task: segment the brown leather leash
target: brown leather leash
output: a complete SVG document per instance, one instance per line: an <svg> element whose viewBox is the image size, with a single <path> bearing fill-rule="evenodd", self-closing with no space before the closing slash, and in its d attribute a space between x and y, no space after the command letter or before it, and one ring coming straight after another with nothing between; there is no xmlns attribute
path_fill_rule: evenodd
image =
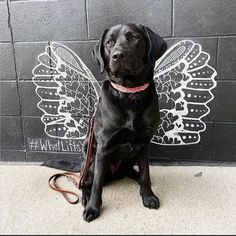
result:
<svg viewBox="0 0 236 236"><path fill-rule="evenodd" d="M54 190L61 193L67 201L68 203L73 204L77 204L79 201L79 195L75 192L60 188L58 184L57 185L57 180L62 177L65 177L71 181L72 181L75 186L79 189L84 186L85 181L88 173L89 168L93 155L94 132L94 117L96 112L95 111L91 119L89 131L88 143L87 148L86 159L84 167L80 174L78 174L71 172L58 173L53 175L49 178L48 183L49 187ZM76 201L75 199L74 201L69 199L68 194L70 194L76 197Z"/></svg>
<svg viewBox="0 0 236 236"><path fill-rule="evenodd" d="M72 180L76 187L79 189L79 185L77 183L78 179L80 179L80 175L74 174L76 173L68 172L63 172L65 173L61 173L55 174L50 177L48 181L49 187L56 191L60 192L64 197L67 201L68 203L73 204L77 204L79 201L79 195L76 193L68 190L62 189L61 189L57 183L58 178L63 177L63 176L69 178L67 179ZM69 199L68 194L74 195L76 198L76 200L70 200L70 197Z"/></svg>

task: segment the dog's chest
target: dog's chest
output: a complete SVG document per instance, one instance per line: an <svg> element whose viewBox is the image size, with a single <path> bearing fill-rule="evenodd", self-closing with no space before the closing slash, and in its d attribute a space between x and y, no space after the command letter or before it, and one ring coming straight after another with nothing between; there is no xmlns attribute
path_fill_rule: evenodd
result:
<svg viewBox="0 0 236 236"><path fill-rule="evenodd" d="M118 133L123 134L119 137L121 138L120 141L122 140L125 142L129 142L132 144L134 144L147 143L147 139L148 141L152 135L152 130L148 125L143 118L143 114L139 113L137 113L128 110L126 114L126 117L121 125Z"/></svg>
<svg viewBox="0 0 236 236"><path fill-rule="evenodd" d="M137 127L138 121L137 114L134 114L136 113L130 111L129 109L127 112L126 118L123 125L125 126L123 127L130 129L132 131L134 131ZM141 117L139 117L139 121L141 121Z"/></svg>

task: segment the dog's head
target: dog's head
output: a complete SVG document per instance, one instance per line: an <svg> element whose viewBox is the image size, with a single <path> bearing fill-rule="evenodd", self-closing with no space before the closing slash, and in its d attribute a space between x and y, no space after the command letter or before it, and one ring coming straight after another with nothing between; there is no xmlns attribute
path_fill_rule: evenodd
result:
<svg viewBox="0 0 236 236"><path fill-rule="evenodd" d="M126 80L128 86L133 86L145 82L149 79L147 74L152 75L156 60L166 51L167 45L163 39L146 26L128 23L123 25L117 25L107 29L103 33L100 40L95 46L93 50L93 58L100 66L101 73L106 71L110 79L119 84L124 84Z"/></svg>

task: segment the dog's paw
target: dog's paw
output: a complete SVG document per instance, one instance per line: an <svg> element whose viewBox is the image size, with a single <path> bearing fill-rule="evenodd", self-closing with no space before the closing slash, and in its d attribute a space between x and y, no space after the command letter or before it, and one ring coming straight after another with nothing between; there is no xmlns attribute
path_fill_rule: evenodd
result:
<svg viewBox="0 0 236 236"><path fill-rule="evenodd" d="M143 195L143 205L148 208L151 209L158 209L160 205L158 198L154 195L149 195L151 196L146 196L144 197Z"/></svg>
<svg viewBox="0 0 236 236"><path fill-rule="evenodd" d="M99 216L99 209L97 208L90 207L86 207L83 213L83 219L88 222L89 222L95 219Z"/></svg>

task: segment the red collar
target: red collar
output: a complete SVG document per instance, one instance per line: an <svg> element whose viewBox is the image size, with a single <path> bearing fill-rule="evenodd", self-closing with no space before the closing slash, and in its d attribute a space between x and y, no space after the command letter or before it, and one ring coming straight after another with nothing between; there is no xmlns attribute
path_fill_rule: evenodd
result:
<svg viewBox="0 0 236 236"><path fill-rule="evenodd" d="M145 83L145 84L141 86L135 87L129 88L131 87L125 87L121 85L116 84L112 82L111 81L111 85L114 86L112 87L119 91L123 93L137 93L143 91L147 88L148 88L149 84L150 83Z"/></svg>

